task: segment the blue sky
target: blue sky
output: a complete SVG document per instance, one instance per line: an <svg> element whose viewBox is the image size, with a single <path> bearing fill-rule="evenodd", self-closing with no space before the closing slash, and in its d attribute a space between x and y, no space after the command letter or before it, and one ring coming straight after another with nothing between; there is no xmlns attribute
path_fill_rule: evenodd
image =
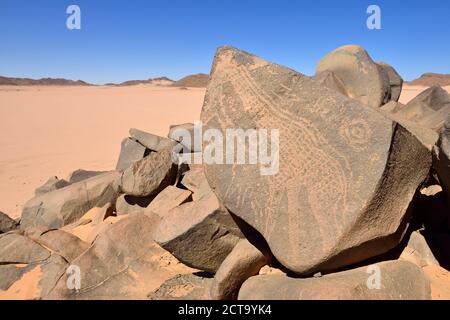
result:
<svg viewBox="0 0 450 320"><path fill-rule="evenodd" d="M116 82L133 79L144 79L165 75L176 79L188 74L201 72L208 73L215 50L220 45L229 44L256 54L268 60L288 66L309 75L313 74L318 60L329 51L344 44L359 44L365 47L376 61L382 60L392 64L406 80L414 78L425 72L450 73L450 0L408 1L397 0L381 1L347 0L343 1L257 0L173 0L169 1L139 0L118 1L110 0L0 0L0 75L37 78L50 76L84 80L95 83ZM366 28L367 8L371 4L380 5L382 12L382 30L370 30ZM71 3L81 7L81 30L67 30L66 25L66 9Z"/></svg>

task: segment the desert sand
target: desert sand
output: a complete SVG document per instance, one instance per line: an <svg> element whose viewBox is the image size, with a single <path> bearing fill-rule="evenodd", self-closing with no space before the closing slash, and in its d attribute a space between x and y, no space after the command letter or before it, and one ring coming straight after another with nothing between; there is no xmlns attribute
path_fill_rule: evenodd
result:
<svg viewBox="0 0 450 320"><path fill-rule="evenodd" d="M64 87L52 86L0 86L0 210L15 218L19 217L24 203L33 197L35 188L41 185L51 176L55 175L61 178L66 178L70 172L80 168L90 170L114 170L120 149L120 143L132 127L160 135L166 136L170 125L199 120L205 89L192 87L185 91L178 88L150 85L122 86L95 86L91 87L75 86ZM420 86L405 86L399 102L406 103L427 88ZM450 92L450 87L445 88Z"/></svg>
<svg viewBox="0 0 450 320"><path fill-rule="evenodd" d="M65 179L71 171L79 168L91 170L110 170L115 168L122 139L128 136L128 130L132 127L164 136L168 133L169 125L190 122L199 119L205 89L195 88L184 90L174 88L150 85L126 86L128 87L106 86L83 87L79 86L62 87L54 86L0 86L0 210L15 218L20 216L23 205L26 201L33 197L35 188L42 184L51 176L55 175Z"/></svg>

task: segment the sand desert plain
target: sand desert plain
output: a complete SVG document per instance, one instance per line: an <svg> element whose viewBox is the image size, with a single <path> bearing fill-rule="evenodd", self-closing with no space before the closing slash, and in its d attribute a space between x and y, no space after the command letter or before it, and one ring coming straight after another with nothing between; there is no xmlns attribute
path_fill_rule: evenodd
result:
<svg viewBox="0 0 450 320"><path fill-rule="evenodd" d="M79 168L90 170L109 170L115 166L120 150L120 142L127 136L129 128L136 128L162 136L166 136L171 125L195 121L199 119L205 92L205 88L189 88L185 90L176 87L147 84L139 84L130 86L0 86L0 191L1 197L0 210L15 218L19 217L24 203L34 196L34 190L52 176L64 178L71 172ZM428 87L422 86L410 86L405 84L399 101L405 104ZM450 85L444 88L450 92Z"/></svg>

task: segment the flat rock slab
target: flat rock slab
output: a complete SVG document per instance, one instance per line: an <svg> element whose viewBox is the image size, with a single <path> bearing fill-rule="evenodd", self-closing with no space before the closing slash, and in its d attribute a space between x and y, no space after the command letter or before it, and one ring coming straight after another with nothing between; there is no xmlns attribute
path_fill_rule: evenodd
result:
<svg viewBox="0 0 450 320"><path fill-rule="evenodd" d="M222 47L216 54L201 116L205 130L218 129L225 138L226 129L277 129L279 133L279 170L270 175L262 175L262 165L204 163L205 174L212 189L228 210L241 218L263 235L278 261L292 271L307 275L348 265L385 252L398 244L406 227L405 213L418 186L427 176L431 163L429 152L412 134L378 112L342 95L324 87L309 78L290 69L269 62L231 47ZM204 141L203 150L211 146ZM268 145L272 147L270 135Z"/></svg>
<svg viewBox="0 0 450 320"><path fill-rule="evenodd" d="M11 218L6 214L2 212L0 212L0 234L8 232L17 228L18 224L15 220Z"/></svg>
<svg viewBox="0 0 450 320"><path fill-rule="evenodd" d="M0 264L28 264L43 261L50 257L50 252L35 242L26 237L22 235L16 234L5 234L0 236Z"/></svg>
<svg viewBox="0 0 450 320"><path fill-rule="evenodd" d="M420 268L414 264L404 261L395 261L391 262L385 262L374 265L380 273L380 286L378 287L376 282L369 278L374 275L373 269L365 267L328 275L318 278L295 279L281 274L265 275L252 277L244 283L239 293L239 300L429 300L431 296L430 283Z"/></svg>
<svg viewBox="0 0 450 320"><path fill-rule="evenodd" d="M63 188L71 184L71 183L63 179L59 179L58 177L54 176L48 179L45 184L39 187L35 190L35 196L39 196L49 192Z"/></svg>
<svg viewBox="0 0 450 320"><path fill-rule="evenodd" d="M209 289L212 279L199 276L192 274L187 274L183 275L178 275L164 282L159 288L148 294L148 298L151 300L209 300Z"/></svg>
<svg viewBox="0 0 450 320"><path fill-rule="evenodd" d="M240 231L230 215L220 204L215 196L212 193L209 198L183 204L171 210L162 218L155 235L155 241L172 254L179 260L190 267L214 273L220 266L223 261L242 237Z"/></svg>
<svg viewBox="0 0 450 320"><path fill-rule="evenodd" d="M119 185L121 173L116 171L111 171L71 185L62 189L53 191L32 199L25 204L22 214L21 224L21 228L24 229L34 226L45 226L51 228L59 228L76 221L92 208L97 207L101 207L108 203L115 203L119 193Z"/></svg>
<svg viewBox="0 0 450 320"><path fill-rule="evenodd" d="M192 192L188 190L181 189L173 186L168 186L155 197L145 210L145 214L149 215L153 214L157 214L161 218L165 216L169 211L189 200L191 198Z"/></svg>
<svg viewBox="0 0 450 320"><path fill-rule="evenodd" d="M349 45L338 48L327 55L319 61L316 71L320 73L324 71L332 71L343 83L348 97L359 101L364 104L373 108L378 108L387 102L390 95L390 84L389 77L382 68L374 62L366 51L362 47L354 45Z"/></svg>
<svg viewBox="0 0 450 320"><path fill-rule="evenodd" d="M145 157L147 152L147 148L134 139L129 138L125 138L121 144L121 149L118 161L116 165L116 170L124 170L129 167L135 162L139 161Z"/></svg>
<svg viewBox="0 0 450 320"><path fill-rule="evenodd" d="M142 131L138 129L133 128L129 130L130 137L131 137L147 148L153 151L159 152L167 148L171 148L177 144L175 141L167 138L158 136L153 134Z"/></svg>

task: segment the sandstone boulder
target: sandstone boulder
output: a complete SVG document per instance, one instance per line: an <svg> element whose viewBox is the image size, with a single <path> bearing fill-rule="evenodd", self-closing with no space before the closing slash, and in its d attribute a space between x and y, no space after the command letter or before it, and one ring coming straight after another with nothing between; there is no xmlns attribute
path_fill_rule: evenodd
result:
<svg viewBox="0 0 450 320"><path fill-rule="evenodd" d="M344 85L340 79L331 71L326 70L319 73L312 77L312 79L316 81L322 85L338 92L342 94L347 96L347 93Z"/></svg>
<svg viewBox="0 0 450 320"><path fill-rule="evenodd" d="M37 197L46 193L63 188L71 184L71 183L63 179L58 179L58 177L54 176L48 179L45 184L39 187L35 190L35 196Z"/></svg>
<svg viewBox="0 0 450 320"><path fill-rule="evenodd" d="M403 80L396 70L391 66L390 65L383 62L379 62L377 63L387 75L389 79L390 91L390 96L387 97L387 101L398 101L400 97L402 90L403 84Z"/></svg>
<svg viewBox="0 0 450 320"><path fill-rule="evenodd" d="M158 193L168 186L174 184L177 176L177 164L173 163L172 148L168 147L158 152L154 152L145 158L133 164L123 172L121 179L121 189L125 194L140 197L150 196Z"/></svg>
<svg viewBox="0 0 450 320"><path fill-rule="evenodd" d="M257 275L262 267L270 262L270 258L266 257L262 252L255 247L246 239L242 239L234 248L230 254L225 259L218 270L211 285L210 294L211 299L218 300L236 300L241 286L246 280L252 276Z"/></svg>
<svg viewBox="0 0 450 320"><path fill-rule="evenodd" d="M265 275L252 277L243 284L239 293L239 300L429 300L431 291L429 282L420 268L412 263L404 261L395 261L393 262L383 262L371 267L364 267L327 275L317 278L295 279L282 274ZM380 280L378 288L374 275L379 270Z"/></svg>
<svg viewBox="0 0 450 320"><path fill-rule="evenodd" d="M437 261L426 240L420 232L416 231L411 234L407 244L400 257L401 260L409 261L417 265L422 268L427 266L434 265L440 266L438 261Z"/></svg>
<svg viewBox="0 0 450 320"><path fill-rule="evenodd" d="M155 235L155 241L172 254L179 260L188 266L213 273L217 271L223 261L238 242L242 236L238 228L229 214L220 204L216 197L211 194L210 197L201 200L183 204L171 210L162 218Z"/></svg>
<svg viewBox="0 0 450 320"><path fill-rule="evenodd" d="M168 138L162 137L149 133L133 128L129 130L130 136L144 146L152 151L158 152L163 150L167 148L171 148L176 145L176 142Z"/></svg>
<svg viewBox="0 0 450 320"><path fill-rule="evenodd" d="M18 227L18 223L13 219L11 218L6 214L0 211L0 234L5 233L6 233L17 228Z"/></svg>
<svg viewBox="0 0 450 320"><path fill-rule="evenodd" d="M210 300L208 290L213 279L203 277L193 274L185 274L183 275L178 275L164 282L162 285L152 292L147 295L150 300Z"/></svg>
<svg viewBox="0 0 450 320"><path fill-rule="evenodd" d="M94 207L101 207L108 203L114 203L119 193L120 172L112 171L94 177L71 185L62 189L56 190L30 200L25 205L22 213L21 228L25 229L29 227L41 225L51 228L58 228L76 221L90 209Z"/></svg>
<svg viewBox="0 0 450 320"><path fill-rule="evenodd" d="M198 129L196 132L196 128L193 123L187 123L183 124L170 126L170 128L168 136L169 138L178 142L183 146L183 153L201 152L201 133Z"/></svg>
<svg viewBox="0 0 450 320"><path fill-rule="evenodd" d="M212 191L205 176L204 172L203 167L198 167L190 170L185 173L182 178L181 183L184 186L192 192L192 197L194 201L196 201L208 196Z"/></svg>
<svg viewBox="0 0 450 320"><path fill-rule="evenodd" d="M169 211L182 204L189 201L191 198L192 191L182 189L172 186L168 186L154 198L144 211L146 215L157 214L161 218L165 216Z"/></svg>
<svg viewBox="0 0 450 320"><path fill-rule="evenodd" d="M78 169L69 174L68 181L71 183L75 183L97 176L101 174L106 173L106 171L93 171L81 169Z"/></svg>
<svg viewBox="0 0 450 320"><path fill-rule="evenodd" d="M144 158L147 154L147 148L134 139L129 138L125 138L121 144L121 149L118 161L116 166L116 170L120 171L126 169L136 162Z"/></svg>
<svg viewBox="0 0 450 320"><path fill-rule="evenodd" d="M132 213L143 212L144 212L146 208L152 200L152 197L135 197L123 194L124 195L119 196L119 197L116 202L116 209L117 215L124 215Z"/></svg>
<svg viewBox="0 0 450 320"><path fill-rule="evenodd" d="M347 45L339 48L333 51L320 60L317 66L317 74L326 71L332 71L343 83L348 97L359 101L365 105L375 108L379 108L389 100L385 99L390 95L390 80L384 70L374 62L366 51L362 47L354 45Z"/></svg>
<svg viewBox="0 0 450 320"><path fill-rule="evenodd" d="M292 70L230 47L222 47L216 54L201 116L205 130L218 129L224 137L228 128L267 130L278 129L279 140L267 137L272 151L271 162L261 156L258 164L233 164L207 163L203 165L209 185L228 210L245 221L265 238L278 261L287 268L300 274L310 275L320 271L331 270L373 257L391 249L400 242L408 221L407 210L418 187L427 176L431 163L429 151L409 132L377 111L323 87L307 77ZM344 60L355 65L353 54L343 52ZM381 79L378 87L370 101L381 95ZM203 150L214 149L214 144L204 141ZM367 72L376 73L366 56ZM278 170L261 170L277 168L272 164L279 164ZM371 82L361 82L368 86Z"/></svg>
<svg viewBox="0 0 450 320"><path fill-rule="evenodd" d="M5 264L28 264L32 263L41 262L49 258L50 256L50 252L35 242L24 236L19 234L4 234L0 236L0 265Z"/></svg>

